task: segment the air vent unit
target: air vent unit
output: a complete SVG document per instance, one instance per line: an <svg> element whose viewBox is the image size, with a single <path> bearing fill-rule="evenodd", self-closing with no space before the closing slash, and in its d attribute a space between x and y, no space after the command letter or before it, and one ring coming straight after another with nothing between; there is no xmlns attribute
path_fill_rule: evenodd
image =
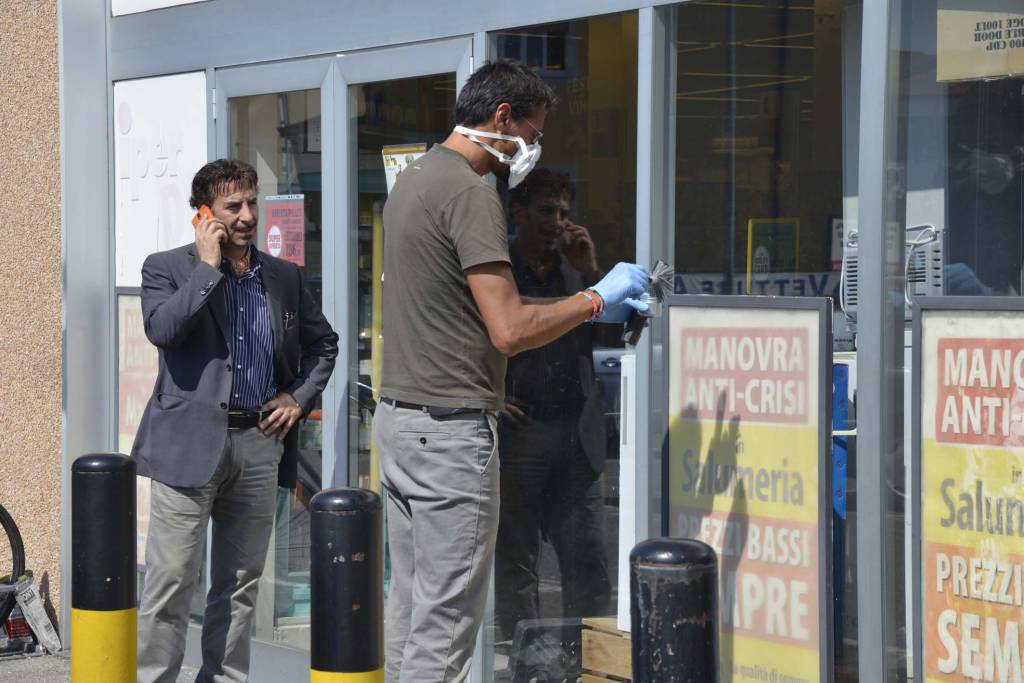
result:
<svg viewBox="0 0 1024 683"><path fill-rule="evenodd" d="M921 296L941 296L943 292L943 245L942 232L930 225L920 225L907 228L905 234L905 319L909 321L914 298ZM844 239L842 275L842 282L840 290L842 310L853 319L857 317L859 285L858 232L854 229L848 229Z"/></svg>

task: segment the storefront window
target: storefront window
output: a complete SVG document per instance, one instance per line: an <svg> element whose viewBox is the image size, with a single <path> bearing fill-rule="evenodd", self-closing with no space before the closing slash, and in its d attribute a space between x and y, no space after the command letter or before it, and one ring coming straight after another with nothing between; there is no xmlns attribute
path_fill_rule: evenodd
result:
<svg viewBox="0 0 1024 683"><path fill-rule="evenodd" d="M1024 289L1024 202L1024 34L1018 24L1024 10L1006 3L906 0L900 5L903 18L898 46L897 157L891 160L890 220L904 224L908 242L926 243L917 247L915 261L929 265L924 274L930 289L920 294L972 295L1019 295ZM911 281L921 275L911 270Z"/></svg>
<svg viewBox="0 0 1024 683"><path fill-rule="evenodd" d="M860 40L860 6L843 0L768 1L709 0L675 6L674 226L669 230L669 251L676 269L675 292L690 294L740 294L831 297L835 303L834 350L853 364L855 317L845 315L839 305L844 272L856 287L856 253L849 250L857 215ZM835 681L857 681L855 439L847 435L832 439L832 600ZM833 369L833 429L852 428L854 366L838 363ZM751 635L730 619L723 619L723 642ZM744 433L739 416L722 412L719 419L726 432ZM744 663L722 660L724 670ZM669 520L669 533L683 533ZM722 611L734 609L734 604L723 604Z"/></svg>
<svg viewBox="0 0 1024 683"><path fill-rule="evenodd" d="M258 249L297 264L302 270L306 285L317 302L322 304L322 220L320 91L313 89L230 99L230 156L249 162L258 170L260 225L257 243ZM276 520L260 589L254 633L257 639L305 648L309 646L309 499L320 491L322 479L322 406L320 397L306 420L296 425L299 435L298 483L294 490L278 488Z"/></svg>
<svg viewBox="0 0 1024 683"><path fill-rule="evenodd" d="M903 0L895 5L892 17L891 100L888 104L893 146L887 150L886 229L890 242L903 245L903 268L893 289L902 289L902 319L889 322L894 336L901 336L920 315L918 306L924 296L1020 296L1024 287L1024 6L1013 2L948 0ZM940 522L945 505L941 488L924 487L919 501L908 476L895 478L888 543L907 551L895 553L897 582L887 590L901 604L911 604L915 593L923 597L922 610L910 610L894 625L897 641L888 643L892 656L887 664L894 677L935 680L1016 680L1020 675L1018 635L1019 607L1004 608L974 592L953 594L935 582L921 587L899 577L912 576L911 548L917 540L907 532L913 522L921 525L924 570L934 572L939 555L966 562L1002 563L1019 552L993 525L983 528L981 509L996 508L995 495L1005 495L1008 506L1020 496L1020 483L993 470L990 462L1015 463L1014 442L1000 443L950 437L950 423L932 422L924 414L921 429L930 431L930 438L921 437L923 468L929 472L945 471L952 498L961 504L964 495L978 498L978 527ZM968 324L954 316L937 336L939 346L963 341L969 358L989 360L1001 355L1006 334L991 334L984 320ZM988 402L1005 393L995 378L979 390L975 377L962 383L947 373L941 391L955 393L966 409L975 391L983 391ZM888 363L888 375L910 377L910 350ZM902 423L907 464L912 448L912 411L907 409ZM925 660L916 662L912 646L914 630L922 630ZM1005 662L993 653L1004 646L1011 655ZM914 510L923 510L921 520L913 520ZM944 546L935 549L944 529ZM912 395L908 381L903 393ZM980 618L977 630L970 622Z"/></svg>
<svg viewBox="0 0 1024 683"><path fill-rule="evenodd" d="M797 4L786 2L695 2L677 7L676 173L674 251L676 271L682 275L676 289L688 293L759 294L833 296L837 291L842 261L844 190L855 193L843 171L856 171L856 144L843 133L856 123L856 82L844 82L844 63L859 50L858 34L845 29L843 3L820 1Z"/></svg>
<svg viewBox="0 0 1024 683"><path fill-rule="evenodd" d="M617 602L619 390L621 327L594 325L581 327L549 345L510 358L506 380L507 408L500 417L501 509L496 557L494 621L485 630L485 644L493 655L494 681L577 680L581 672L580 645L582 620L614 616ZM637 14L629 13L541 26L503 30L495 35L497 57L518 59L536 70L555 91L560 101L545 122L542 158L537 168L513 191L498 183L507 212L514 275L521 295L532 297L564 296L592 284L617 261L635 258L636 170Z"/></svg>

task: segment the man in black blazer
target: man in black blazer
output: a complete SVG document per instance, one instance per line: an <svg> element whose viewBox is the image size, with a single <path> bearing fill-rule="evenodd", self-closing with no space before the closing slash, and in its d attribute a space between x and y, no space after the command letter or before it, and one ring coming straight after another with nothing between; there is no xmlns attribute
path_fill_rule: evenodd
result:
<svg viewBox="0 0 1024 683"><path fill-rule="evenodd" d="M256 250L254 243L258 225L257 172L245 162L221 159L207 164L194 176L190 201L193 208L209 207L210 212L197 223L195 243L147 257L142 270L142 305L146 335L159 349L159 373L132 449L140 474L152 478L150 525L147 543L145 584L139 608L138 683L175 682L184 653L190 601L199 571L208 520L213 519L210 578L202 635L203 666L197 681L247 681L250 637L258 586L273 525L277 485L294 488L296 478L298 421L309 412L331 376L339 340L306 287L298 266Z"/></svg>

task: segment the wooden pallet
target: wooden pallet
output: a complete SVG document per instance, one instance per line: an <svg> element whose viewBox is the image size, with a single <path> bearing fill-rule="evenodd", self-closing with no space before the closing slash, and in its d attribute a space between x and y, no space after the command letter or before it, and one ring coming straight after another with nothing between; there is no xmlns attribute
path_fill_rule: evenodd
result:
<svg viewBox="0 0 1024 683"><path fill-rule="evenodd" d="M632 678L630 633L617 630L615 618L584 618L581 635L582 653L583 683L628 683Z"/></svg>

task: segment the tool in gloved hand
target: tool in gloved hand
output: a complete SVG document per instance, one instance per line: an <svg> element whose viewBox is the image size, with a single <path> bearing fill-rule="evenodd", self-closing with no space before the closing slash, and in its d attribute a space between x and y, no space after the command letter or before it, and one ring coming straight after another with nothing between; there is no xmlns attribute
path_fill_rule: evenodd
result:
<svg viewBox="0 0 1024 683"><path fill-rule="evenodd" d="M609 323L621 323L628 319L628 314L635 310L646 310L646 305L633 298L642 295L649 286L649 275L644 267L636 264L621 262L615 265L609 273L591 288L600 296L605 304L594 322Z"/></svg>
<svg viewBox="0 0 1024 683"><path fill-rule="evenodd" d="M641 297L640 301L646 303L648 307L646 311L634 311L626 323L623 334L623 341L632 346L636 345L649 318L661 316L663 300L673 291L674 268L659 259L651 270L650 277L650 290Z"/></svg>

